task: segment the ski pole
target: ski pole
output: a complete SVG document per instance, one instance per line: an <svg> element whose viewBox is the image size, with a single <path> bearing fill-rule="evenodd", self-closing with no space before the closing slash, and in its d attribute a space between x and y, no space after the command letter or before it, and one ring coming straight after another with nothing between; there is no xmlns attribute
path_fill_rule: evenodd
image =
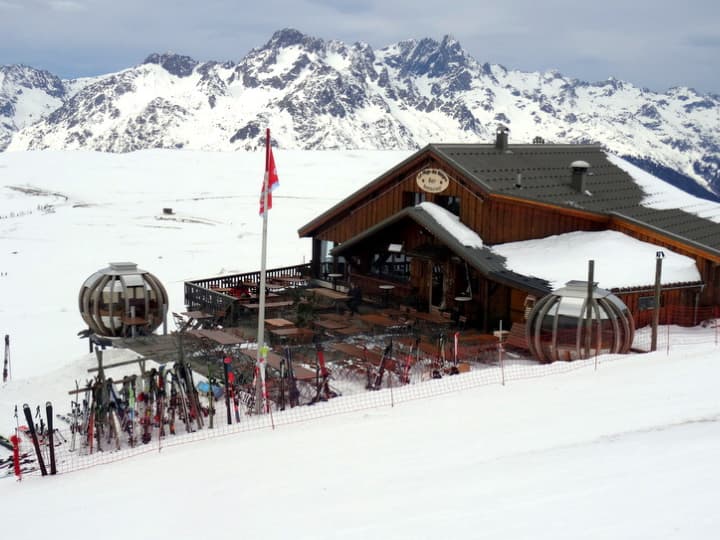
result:
<svg viewBox="0 0 720 540"><path fill-rule="evenodd" d="M225 393L225 399L227 418L227 424L230 425L232 424L232 419L230 405L229 373L231 358L225 356L223 364L223 370Z"/></svg>

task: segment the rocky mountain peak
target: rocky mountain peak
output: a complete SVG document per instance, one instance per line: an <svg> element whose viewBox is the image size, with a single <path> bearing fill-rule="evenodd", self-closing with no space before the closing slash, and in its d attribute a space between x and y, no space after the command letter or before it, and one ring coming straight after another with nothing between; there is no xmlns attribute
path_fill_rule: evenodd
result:
<svg viewBox="0 0 720 540"><path fill-rule="evenodd" d="M40 89L50 96L57 98L62 98L66 93L65 87L61 79L47 71L34 68L19 63L18 65L0 66L0 89L8 89L12 86L18 89L22 88L31 89Z"/></svg>
<svg viewBox="0 0 720 540"><path fill-rule="evenodd" d="M169 73L181 78L191 75L199 63L188 56L179 55L173 53L167 52L161 54L155 53L151 54L144 60L143 64L157 64L164 68Z"/></svg>
<svg viewBox="0 0 720 540"><path fill-rule="evenodd" d="M296 46L301 47L309 51L315 51L320 50L324 47L325 43L322 39L315 38L307 35L293 28L285 28L274 33L271 38L262 48L265 49L281 49Z"/></svg>
<svg viewBox="0 0 720 540"><path fill-rule="evenodd" d="M553 70L544 73L520 72L496 64L480 63L467 54L455 38L407 40L376 50L365 43L348 44L312 37L290 27L275 32L264 46L252 50L237 63L199 62L175 53L151 54L144 63L160 65L168 74L166 85L146 69L137 67L91 79L63 82L50 74L24 66L0 66L0 150L8 145L11 150L42 149L86 149L119 152L148 148L183 148L203 150L249 150L261 147L264 128L270 126L279 147L303 149L414 149L431 142L489 142L498 121L511 128L513 142L530 142L537 135L549 142L578 143L597 140L614 153L634 159L648 170L669 171L720 192L720 98L682 87L658 94L613 78L595 84L568 78Z"/></svg>

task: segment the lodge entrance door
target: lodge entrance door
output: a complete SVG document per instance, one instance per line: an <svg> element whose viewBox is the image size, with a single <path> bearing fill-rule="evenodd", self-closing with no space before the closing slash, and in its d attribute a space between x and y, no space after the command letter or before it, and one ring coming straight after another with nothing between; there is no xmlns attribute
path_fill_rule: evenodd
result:
<svg viewBox="0 0 720 540"><path fill-rule="evenodd" d="M445 293L445 277L443 265L433 261L429 261L432 269L430 283L430 308L440 308L444 307Z"/></svg>

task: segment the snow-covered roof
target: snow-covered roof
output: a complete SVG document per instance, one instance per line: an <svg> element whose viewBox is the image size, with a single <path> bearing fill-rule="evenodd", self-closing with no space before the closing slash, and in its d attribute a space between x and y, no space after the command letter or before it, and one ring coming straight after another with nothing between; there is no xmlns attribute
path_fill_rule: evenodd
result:
<svg viewBox="0 0 720 540"><path fill-rule="evenodd" d="M447 210L433 203L428 202L424 202L417 205L433 217L438 223L441 226L463 246L473 248L483 248L483 242L480 236L474 231L459 221L459 217Z"/></svg>
<svg viewBox="0 0 720 540"><path fill-rule="evenodd" d="M664 253L661 282L665 284L699 282L701 277L694 260L656 245L638 240L617 231L607 230L598 232L580 231L533 240L509 243L493 246L489 249L506 259L505 268L514 273L547 281L554 290L563 286L569 281L586 279L589 259L595 261L595 279L601 287L616 289L636 288L653 284L655 279L656 255L660 250ZM467 248L483 248L483 241L479 235L460 222L459 217L434 203L424 202L416 206L429 214L448 235L456 239L458 243Z"/></svg>
<svg viewBox="0 0 720 540"><path fill-rule="evenodd" d="M629 174L634 181L643 189L645 195L640 204L645 207L660 210L672 210L679 209L715 223L720 223L720 204L694 196L660 179L619 157L608 154L608 160Z"/></svg>
<svg viewBox="0 0 720 540"><path fill-rule="evenodd" d="M511 286L539 292L560 288L570 281L587 279L588 260L595 260L595 281L602 287L608 289L625 289L652 286L655 280L656 253L660 251L664 252L662 279L664 285L701 282L701 276L693 259L676 253L659 246L638 240L617 231L580 231L538 239L486 246L479 235L460 222L459 218L447 210L433 203L423 202L414 207L406 208L335 248L333 255L341 254L362 240L382 233L388 226L406 217L413 219L427 229L456 254L489 278Z"/></svg>
<svg viewBox="0 0 720 540"><path fill-rule="evenodd" d="M492 251L505 257L507 268L517 273L547 280L555 290L570 281L587 279L589 260L594 260L594 280L602 287L608 289L636 288L654 284L657 252L664 251L661 282L665 284L697 282L702 279L693 259L652 244L638 240L617 231L607 230L595 232L580 231L533 240L508 243L492 246Z"/></svg>

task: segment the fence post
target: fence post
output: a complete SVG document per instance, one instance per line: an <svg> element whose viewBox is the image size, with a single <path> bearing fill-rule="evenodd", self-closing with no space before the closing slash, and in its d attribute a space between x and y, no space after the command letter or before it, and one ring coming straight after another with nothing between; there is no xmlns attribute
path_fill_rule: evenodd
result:
<svg viewBox="0 0 720 540"><path fill-rule="evenodd" d="M666 337L667 342L666 347L666 355L669 356L670 354L670 319L671 321L670 312L673 306L667 306L666 311L666 330L667 328Z"/></svg>
<svg viewBox="0 0 720 540"><path fill-rule="evenodd" d="M504 359L503 351L504 351L503 341L502 324L502 319L499 323L499 340L497 348L498 348L498 352L499 362L501 370L501 380L503 387L505 384Z"/></svg>
<svg viewBox="0 0 720 540"><path fill-rule="evenodd" d="M597 371L598 365L598 356L599 347L596 347L595 350L595 355L594 370Z"/></svg>
<svg viewBox="0 0 720 540"><path fill-rule="evenodd" d="M393 373L389 372L388 373L388 377L390 393L391 408L395 407L394 406L394 402L393 387L392 377Z"/></svg>

